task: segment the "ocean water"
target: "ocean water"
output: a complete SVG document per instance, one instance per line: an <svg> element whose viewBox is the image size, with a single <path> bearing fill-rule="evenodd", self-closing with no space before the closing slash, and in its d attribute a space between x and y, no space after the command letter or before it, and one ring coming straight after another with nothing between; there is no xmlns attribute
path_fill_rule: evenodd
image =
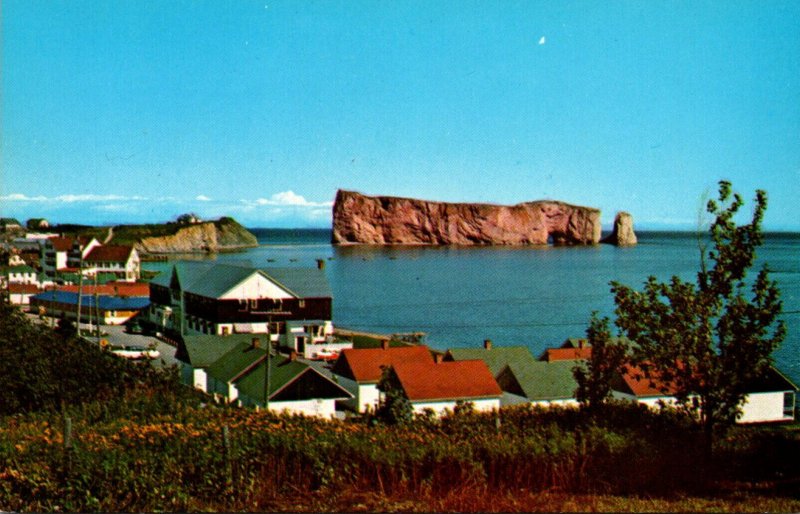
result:
<svg viewBox="0 0 800 514"><path fill-rule="evenodd" d="M650 274L664 281L673 275L693 281L701 263L697 235L689 233L639 232L639 245L627 249L606 245L583 247L383 247L361 246L336 247L330 244L330 230L251 229L261 246L242 252L221 254L211 257L221 262L247 259L258 267L313 266L322 258L334 295L333 319L336 326L381 333L426 332L428 345L438 349L478 346L487 338L500 345L528 345L535 356L570 337L583 337L592 311L611 316L614 308L609 281L617 281L639 289ZM788 336L774 355L777 363L797 384L800 379L800 234L767 234L765 244L759 249L757 266L766 261L781 289ZM162 267L164 263L146 263L152 270Z"/></svg>

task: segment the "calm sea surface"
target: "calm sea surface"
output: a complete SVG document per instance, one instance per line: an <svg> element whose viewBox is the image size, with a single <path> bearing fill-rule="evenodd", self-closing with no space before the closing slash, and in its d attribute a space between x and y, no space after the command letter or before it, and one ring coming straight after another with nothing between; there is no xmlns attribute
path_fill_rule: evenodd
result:
<svg viewBox="0 0 800 514"><path fill-rule="evenodd" d="M584 337L589 316L594 309L605 315L613 314L613 299L609 290L609 281L618 281L638 289L650 274L664 281L673 275L693 281L700 266L697 236L689 233L638 232L639 245L629 249L611 246L511 248L503 247L335 247L330 244L330 230L251 229L262 246L239 253L221 254L210 258L223 262L247 259L259 267L316 266L316 259L325 259L326 271L334 293L334 324L342 327L384 333L426 331L429 346L439 349L478 346L487 338L501 345L527 345L536 356L545 348L558 345L568 337ZM800 379L800 234L768 234L764 246L759 249L759 263L767 262L782 291L788 335L775 357L778 364L797 384ZM146 263L148 269L161 269L165 263Z"/></svg>

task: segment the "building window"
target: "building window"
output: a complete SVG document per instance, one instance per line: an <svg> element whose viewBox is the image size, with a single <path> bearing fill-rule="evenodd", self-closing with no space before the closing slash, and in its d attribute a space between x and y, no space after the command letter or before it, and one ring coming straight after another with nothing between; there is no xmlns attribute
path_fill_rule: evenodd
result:
<svg viewBox="0 0 800 514"><path fill-rule="evenodd" d="M794 418L795 402L795 396L794 392L785 392L784 395L784 406L783 413L784 417L789 417Z"/></svg>
<svg viewBox="0 0 800 514"><path fill-rule="evenodd" d="M242 312L246 312L247 310L247 300L245 299L240 299L238 300L239 304L239 311Z"/></svg>

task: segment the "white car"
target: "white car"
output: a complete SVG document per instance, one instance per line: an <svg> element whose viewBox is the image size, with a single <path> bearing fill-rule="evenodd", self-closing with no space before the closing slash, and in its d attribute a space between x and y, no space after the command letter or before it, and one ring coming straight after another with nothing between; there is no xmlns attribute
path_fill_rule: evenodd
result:
<svg viewBox="0 0 800 514"><path fill-rule="evenodd" d="M149 349L143 346L114 346L111 350L112 353L121 357L134 360L145 359L156 359L160 357L160 352L155 349Z"/></svg>

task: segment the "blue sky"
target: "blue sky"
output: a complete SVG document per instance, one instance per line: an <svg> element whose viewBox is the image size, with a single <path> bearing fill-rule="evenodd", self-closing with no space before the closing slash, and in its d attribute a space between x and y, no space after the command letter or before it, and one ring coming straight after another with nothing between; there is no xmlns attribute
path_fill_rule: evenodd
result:
<svg viewBox="0 0 800 514"><path fill-rule="evenodd" d="M2 173L0 177L0 216L45 217L56 222L113 223L165 221L190 210L205 217L234 216L248 226L329 227L330 208L337 189L447 201L511 203L548 198L601 208L607 225L617 210L629 210L640 228L694 228L702 195L714 195L718 179L727 178L749 200L757 187L769 191L766 229L800 231L800 2L638 1L613 2L411 1L63 1L5 0L2 4Z"/></svg>

